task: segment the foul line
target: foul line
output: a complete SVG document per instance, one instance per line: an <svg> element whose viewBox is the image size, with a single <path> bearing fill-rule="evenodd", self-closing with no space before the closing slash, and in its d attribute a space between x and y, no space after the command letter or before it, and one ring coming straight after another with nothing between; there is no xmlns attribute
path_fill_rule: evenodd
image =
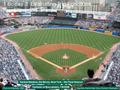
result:
<svg viewBox="0 0 120 90"><path fill-rule="evenodd" d="M77 64L70 67L70 69L76 68L77 67L89 61L98 57L104 53L102 52L97 55L85 60Z"/></svg>
<svg viewBox="0 0 120 90"><path fill-rule="evenodd" d="M53 63L46 59L35 54L29 51L26 51L35 57L45 62L46 62L55 67L58 68L62 69L62 67Z"/></svg>

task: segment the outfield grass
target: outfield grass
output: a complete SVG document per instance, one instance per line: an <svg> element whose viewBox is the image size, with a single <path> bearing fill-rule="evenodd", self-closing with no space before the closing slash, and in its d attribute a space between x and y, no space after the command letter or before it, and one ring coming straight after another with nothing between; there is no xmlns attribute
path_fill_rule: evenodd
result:
<svg viewBox="0 0 120 90"><path fill-rule="evenodd" d="M28 32L23 32L15 34L9 35L8 34L7 38L11 39L11 40L16 42L21 48L28 59L32 65L33 67L37 72L37 73L45 79L80 79L87 76L86 70L87 71L88 67L89 68L96 70L109 50L112 46L114 44L118 42L120 42L120 38L116 38L114 37L101 34L90 32L78 30L50 30L44 29L46 30L39 30ZM94 60L92 60L76 68L77 69L76 73L70 74L72 75L64 76L63 76L55 72L55 68L52 66L40 60L33 57L29 54L26 52L31 48L36 47L44 44L45 43L52 44L67 43L80 44L84 45L101 50L101 51L105 53L101 56Z"/></svg>
<svg viewBox="0 0 120 90"><path fill-rule="evenodd" d="M87 59L86 55L83 54L76 51L75 51L68 49L62 49L54 51L44 54L42 57L43 57L52 62L60 66L71 66L76 64L86 59ZM61 58L66 54L69 58L65 60L66 59Z"/></svg>

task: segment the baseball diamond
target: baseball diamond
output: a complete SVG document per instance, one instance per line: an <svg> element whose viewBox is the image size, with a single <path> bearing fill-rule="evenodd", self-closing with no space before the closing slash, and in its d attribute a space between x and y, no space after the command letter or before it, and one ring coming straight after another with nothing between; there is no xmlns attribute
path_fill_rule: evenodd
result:
<svg viewBox="0 0 120 90"><path fill-rule="evenodd" d="M114 37L106 35L93 32L85 31L74 29L39 29L41 30L37 30L26 32L21 32L13 34L7 36L7 38L17 43L19 47L20 47L24 54L31 64L32 66L39 76L40 76L44 79L81 79L87 76L87 74L86 72L88 68L94 69L96 71L108 52L109 52L109 50L115 43L119 42L119 38Z"/></svg>

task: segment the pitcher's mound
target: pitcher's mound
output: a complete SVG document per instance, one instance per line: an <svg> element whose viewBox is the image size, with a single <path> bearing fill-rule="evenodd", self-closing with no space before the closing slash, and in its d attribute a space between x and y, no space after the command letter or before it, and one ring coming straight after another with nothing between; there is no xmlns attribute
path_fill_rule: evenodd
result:
<svg viewBox="0 0 120 90"><path fill-rule="evenodd" d="M66 54L65 53L62 57L62 59L68 60L69 58L70 57Z"/></svg>

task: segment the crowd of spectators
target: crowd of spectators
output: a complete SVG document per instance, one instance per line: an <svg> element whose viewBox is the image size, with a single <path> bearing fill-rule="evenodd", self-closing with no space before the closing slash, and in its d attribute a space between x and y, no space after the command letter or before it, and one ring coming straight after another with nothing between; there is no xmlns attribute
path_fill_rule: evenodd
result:
<svg viewBox="0 0 120 90"><path fill-rule="evenodd" d="M111 68L107 77L107 80L111 81L115 84L120 87L120 45L119 45L116 51L116 52L113 53L112 58L113 63Z"/></svg>
<svg viewBox="0 0 120 90"><path fill-rule="evenodd" d="M21 17L15 18L16 21L23 25L26 24L33 24L31 25L39 24L37 25L41 24L39 25L43 24L48 23L54 19L53 17L48 17L42 16L44 17L39 17L35 16L37 17L33 16L31 17Z"/></svg>
<svg viewBox="0 0 120 90"><path fill-rule="evenodd" d="M4 27L0 27L0 34L3 34L15 32L19 30L20 29L17 29L12 26L2 26Z"/></svg>
<svg viewBox="0 0 120 90"><path fill-rule="evenodd" d="M25 80L29 77L26 77L25 72L28 73L25 69L25 68L22 62L21 58L16 50L14 46L7 41L1 38L1 34L11 33L14 32L18 31L18 29L15 29L14 26L2 26L4 25L0 26L0 90L1 90L1 87L6 86L11 86L16 83L18 82L18 80L25 79ZM6 17L6 13L1 7L0 10L0 19L6 18L7 16ZM13 83L14 81L15 83Z"/></svg>
<svg viewBox="0 0 120 90"><path fill-rule="evenodd" d="M6 13L1 7L0 9L0 19L1 19L6 17Z"/></svg>
<svg viewBox="0 0 120 90"><path fill-rule="evenodd" d="M13 84L12 82L11 84L11 81L16 83L19 81L17 80L26 79L25 73L23 71L24 65L22 63L22 61L19 55L14 46L5 40L1 38L0 39L0 79L1 77L0 82L0 86L9 86ZM0 35L8 33L10 33L18 31L19 29L14 28L14 26L1 26L0 29ZM0 18L2 19L6 17L6 12L4 10L0 9ZM22 64L23 66L22 68L21 66ZM21 63L21 65L19 64Z"/></svg>
<svg viewBox="0 0 120 90"><path fill-rule="evenodd" d="M118 0L115 4L114 2L114 6L112 7L112 11L107 17L107 19L114 21L120 22L120 2Z"/></svg>
<svg viewBox="0 0 120 90"><path fill-rule="evenodd" d="M79 20L74 24L77 25L84 29L84 28L87 29L93 28L96 29L108 29L110 26L110 22L109 21L105 21L95 20Z"/></svg>
<svg viewBox="0 0 120 90"><path fill-rule="evenodd" d="M6 41L2 39L0 39L0 76L1 78L5 78L12 81L17 82L17 80L19 80L24 79L22 80L26 79L26 78L18 61L21 61L21 59L14 47L13 45Z"/></svg>

